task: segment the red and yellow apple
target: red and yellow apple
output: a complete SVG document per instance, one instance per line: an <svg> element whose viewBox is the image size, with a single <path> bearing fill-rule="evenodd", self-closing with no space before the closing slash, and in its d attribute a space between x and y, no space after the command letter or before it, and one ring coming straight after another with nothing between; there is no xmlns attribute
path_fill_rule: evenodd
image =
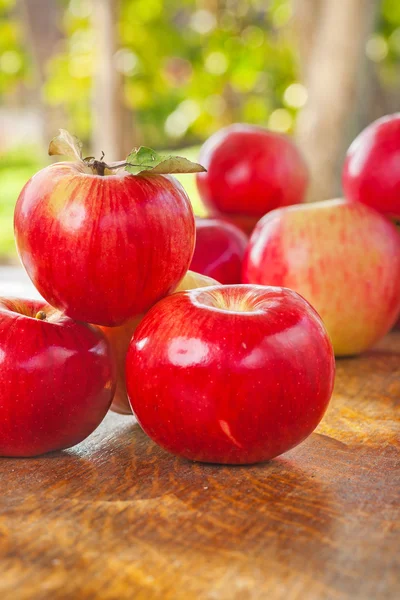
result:
<svg viewBox="0 0 400 600"><path fill-rule="evenodd" d="M243 277L245 282L289 287L304 296L320 314L331 337L336 356L353 355L362 352L370 347L389 331L400 313L400 237L394 225L379 213L363 204L340 199L279 209L268 214L259 222L251 237L244 263Z"/></svg>
<svg viewBox="0 0 400 600"><path fill-rule="evenodd" d="M15 238L20 258L29 276L45 300L74 319L102 325L115 326L144 312L157 301L175 289L189 267L195 244L195 222L190 202L181 184L171 176L153 174L133 175L124 170L115 172L102 169L97 172L81 161L59 163L46 167L29 180L20 194L15 211Z"/></svg>
<svg viewBox="0 0 400 600"><path fill-rule="evenodd" d="M158 444L170 452L192 460L216 463L246 464L268 460L292 448L310 435L322 418L332 394L335 366L331 343L321 320L313 308L298 294L288 289L249 285L212 286L171 295L158 303L147 314L135 331L127 355L127 390L134 413L145 432Z"/></svg>
<svg viewBox="0 0 400 600"><path fill-rule="evenodd" d="M0 357L1 367L0 390L0 456L28 457L70 447L82 441L97 428L109 409L115 389L115 365L108 342L97 328L70 319L42 301L8 298L0 298Z"/></svg>
<svg viewBox="0 0 400 600"><path fill-rule="evenodd" d="M213 278L222 284L230 284L241 283L243 257L247 246L248 240L247 236L237 227L220 219L204 218L196 218L196 243L190 269Z"/></svg>
<svg viewBox="0 0 400 600"><path fill-rule="evenodd" d="M201 199L213 216L222 216L243 229L246 233L250 233L259 219L270 210L284 206L299 203L304 200L309 177L307 167L302 156L292 140L288 136L276 133L257 126L242 124L234 124L222 129L209 138L200 150L200 160L208 172L197 173L197 184Z"/></svg>
<svg viewBox="0 0 400 600"><path fill-rule="evenodd" d="M115 357L117 366L117 384L111 408L116 412L123 414L131 414L131 410L126 390L125 377L125 370L126 356L130 341L137 326L144 317L144 314L129 320L117 327L101 327L102 331L108 339ZM175 291L187 290L215 285L217 283L215 280L191 271L188 271L177 287Z"/></svg>

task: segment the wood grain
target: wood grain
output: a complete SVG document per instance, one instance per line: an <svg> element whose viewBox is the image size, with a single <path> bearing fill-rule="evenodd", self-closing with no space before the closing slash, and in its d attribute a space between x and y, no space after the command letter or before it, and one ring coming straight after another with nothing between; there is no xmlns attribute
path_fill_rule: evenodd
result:
<svg viewBox="0 0 400 600"><path fill-rule="evenodd" d="M249 467L224 467L194 464L170 456L150 442L131 418L110 414L95 434L75 449L38 459L1 459L0 548L1 557L0 598L7 600L77 599L248 600L334 600L339 599L394 600L400 597L399 575L400 571L400 436L399 427L400 369L400 334L391 334L377 349L361 357L338 361L336 389L331 406L317 433L291 452L267 464Z"/></svg>

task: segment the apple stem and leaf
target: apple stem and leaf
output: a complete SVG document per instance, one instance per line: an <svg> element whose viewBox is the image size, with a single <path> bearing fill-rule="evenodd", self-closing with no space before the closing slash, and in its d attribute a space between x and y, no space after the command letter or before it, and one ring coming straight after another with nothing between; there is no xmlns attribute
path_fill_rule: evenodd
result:
<svg viewBox="0 0 400 600"><path fill-rule="evenodd" d="M76 161L83 163L92 170L93 174L104 176L116 171L124 169L132 175L145 174L176 174L206 172L206 168L183 157L168 155L162 155L148 147L142 146L137 149L132 150L125 161L108 164L103 162L104 151L99 161L92 156L83 158L82 151L83 144L77 137L72 135L64 129L60 129L58 135L51 140L48 152L50 156L57 155L67 156Z"/></svg>
<svg viewBox="0 0 400 600"><path fill-rule="evenodd" d="M183 157L168 155L161 155L150 148L142 146L138 149L134 149L128 156L126 162L125 170L132 174L145 173L149 172L159 174L176 174L204 172L207 170L201 165L193 162Z"/></svg>

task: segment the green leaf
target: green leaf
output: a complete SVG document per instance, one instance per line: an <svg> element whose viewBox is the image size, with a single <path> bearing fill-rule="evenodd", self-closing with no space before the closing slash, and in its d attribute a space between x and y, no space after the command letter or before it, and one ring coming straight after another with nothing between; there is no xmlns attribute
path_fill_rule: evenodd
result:
<svg viewBox="0 0 400 600"><path fill-rule="evenodd" d="M52 139L49 145L48 153L50 156L54 155L58 155L67 156L74 159L78 161L82 161L82 144L79 139L75 136L71 135L67 130L60 129L58 135Z"/></svg>
<svg viewBox="0 0 400 600"><path fill-rule="evenodd" d="M199 164L191 161L183 157L175 156L161 155L150 148L143 146L131 152L127 158L125 170L132 174L146 173L161 174L193 173L206 171L206 169Z"/></svg>

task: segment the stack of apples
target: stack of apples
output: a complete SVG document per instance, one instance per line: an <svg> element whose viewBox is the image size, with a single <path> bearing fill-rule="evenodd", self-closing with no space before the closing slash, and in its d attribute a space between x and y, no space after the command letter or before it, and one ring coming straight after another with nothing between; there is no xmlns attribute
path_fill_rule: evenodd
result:
<svg viewBox="0 0 400 600"><path fill-rule="evenodd" d="M197 461L243 464L269 460L293 447L307 437L321 421L332 394L335 368L334 355L351 355L367 349L389 330L400 313L400 237L389 217L398 217L400 178L382 176L390 153L396 155L396 143L388 141L400 121L396 116L370 127L377 129L390 124L385 134L363 133L350 148L344 171L346 198L307 205L303 203L308 179L307 167L290 139L255 127L235 125L218 133L205 144L200 157L206 168L178 157L161 156L146 147L132 152L125 161L111 164L82 155L81 144L63 129L50 145L49 154L68 156L72 161L55 163L36 174L23 188L15 208L15 236L19 257L44 302L5 298L0 303L0 358L2 362L0 413L0 454L4 456L31 456L66 448L83 440L97 427L109 409L136 416L144 431L158 444L177 455ZM196 172L200 194L212 213L212 218L195 221L188 196L172 174ZM249 231L258 220L250 239L236 225ZM391 168L399 171L395 157Z"/></svg>

